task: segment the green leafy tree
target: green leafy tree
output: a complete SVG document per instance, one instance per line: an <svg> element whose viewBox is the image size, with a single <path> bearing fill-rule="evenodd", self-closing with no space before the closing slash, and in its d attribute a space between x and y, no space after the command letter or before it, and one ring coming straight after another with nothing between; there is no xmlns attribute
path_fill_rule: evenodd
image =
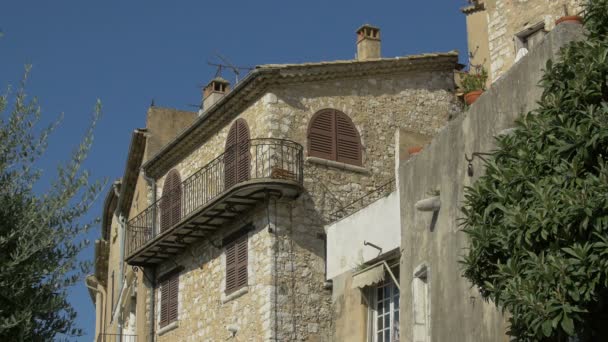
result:
<svg viewBox="0 0 608 342"><path fill-rule="evenodd" d="M87 243L80 237L95 223L81 224L81 220L102 188L100 181L90 185L87 172L81 170L81 166L91 146L93 129L100 113L100 103L97 104L91 125L80 145L76 148L68 162L58 167L57 177L52 181L47 192L40 194L34 191L33 186L41 179L42 171L36 165L46 148L49 135L57 125L57 121L45 129L38 128L41 115L36 99L28 100L24 88L29 68L26 68L26 76L15 93L8 89L0 98L0 341L49 341L62 334L66 336L82 334L73 321L77 314L67 300L67 288L79 281L89 265L78 261L77 256Z"/></svg>
<svg viewBox="0 0 608 342"><path fill-rule="evenodd" d="M566 341L573 335L580 341L599 341L598 332L608 326L608 201L608 0L593 0L586 3L585 16L586 40L572 43L562 49L557 63L548 62L541 83L544 90L537 110L522 116L517 122L514 134L497 139L497 148L486 162L486 172L465 192L463 227L470 240L470 246L463 260L465 277L478 287L483 295L507 311L510 316L510 334L520 341Z"/></svg>

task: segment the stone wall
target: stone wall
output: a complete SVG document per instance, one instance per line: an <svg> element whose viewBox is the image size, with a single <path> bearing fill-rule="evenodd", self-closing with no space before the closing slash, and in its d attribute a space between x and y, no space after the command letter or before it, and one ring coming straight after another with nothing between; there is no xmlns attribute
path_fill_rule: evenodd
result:
<svg viewBox="0 0 608 342"><path fill-rule="evenodd" d="M549 31L555 27L555 20L565 14L564 6L566 6L569 15L579 14L582 10L583 0L483 0L486 9L489 53L489 77L494 81L504 74L513 64L517 53L516 34L539 23L544 23L544 30Z"/></svg>
<svg viewBox="0 0 608 342"><path fill-rule="evenodd" d="M401 198L402 243L403 255L400 268L401 300L401 341L412 341L413 329L413 304L411 294L415 271L424 265L427 269L426 280L428 287L428 306L430 322L430 341L508 341L506 319L494 305L482 299L477 289L461 276L462 270L458 262L466 251L468 237L461 232L458 220L466 186L470 186L477 176L483 173L482 162L478 157L473 161L474 177L467 176L467 162L464 157L465 152L469 157L474 152L487 152L494 148L494 136L511 127L518 116L534 108L543 90L537 86L547 59L557 57L559 48L570 41L581 38L581 26L576 24L563 24L558 26L547 35L541 44L512 68L472 105L468 111L445 127L433 140L429 147L403 165L399 173ZM441 207L434 218L432 212L417 211L414 203L429 196L428 192L435 189L440 191Z"/></svg>

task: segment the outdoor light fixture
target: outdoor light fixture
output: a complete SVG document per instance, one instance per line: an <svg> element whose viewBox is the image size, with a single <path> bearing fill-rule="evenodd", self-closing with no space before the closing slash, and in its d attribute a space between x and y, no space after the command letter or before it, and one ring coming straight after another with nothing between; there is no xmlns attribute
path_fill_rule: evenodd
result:
<svg viewBox="0 0 608 342"><path fill-rule="evenodd" d="M475 152L473 152L470 159L465 152L465 159L468 163L467 168L467 174L470 178L471 177L475 174L474 173L472 162L473 161L475 157L477 157L485 161L488 161L482 156L487 155L491 155L491 153Z"/></svg>

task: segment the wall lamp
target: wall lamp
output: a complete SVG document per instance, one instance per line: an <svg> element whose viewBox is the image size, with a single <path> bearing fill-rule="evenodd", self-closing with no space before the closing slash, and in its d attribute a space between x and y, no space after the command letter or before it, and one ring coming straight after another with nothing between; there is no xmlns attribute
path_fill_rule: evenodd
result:
<svg viewBox="0 0 608 342"><path fill-rule="evenodd" d="M475 157L487 162L487 161L488 160L483 157L484 156L492 155L492 153L474 152L473 152L470 158L468 157L466 153L465 154L465 159L468 163L467 168L467 174L470 178L474 175L474 171L472 163Z"/></svg>

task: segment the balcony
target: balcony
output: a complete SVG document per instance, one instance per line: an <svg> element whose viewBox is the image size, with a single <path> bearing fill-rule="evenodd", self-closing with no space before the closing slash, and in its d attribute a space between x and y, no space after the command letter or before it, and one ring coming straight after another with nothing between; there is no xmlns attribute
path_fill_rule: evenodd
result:
<svg viewBox="0 0 608 342"><path fill-rule="evenodd" d="M292 141L268 138L247 140L234 145L173 189L132 219L127 223L127 245L126 262L131 265L144 266L157 264L183 252L185 248L199 239L210 236L237 217L266 199L268 194L272 193L283 196L295 196L301 192L303 180L303 147Z"/></svg>

